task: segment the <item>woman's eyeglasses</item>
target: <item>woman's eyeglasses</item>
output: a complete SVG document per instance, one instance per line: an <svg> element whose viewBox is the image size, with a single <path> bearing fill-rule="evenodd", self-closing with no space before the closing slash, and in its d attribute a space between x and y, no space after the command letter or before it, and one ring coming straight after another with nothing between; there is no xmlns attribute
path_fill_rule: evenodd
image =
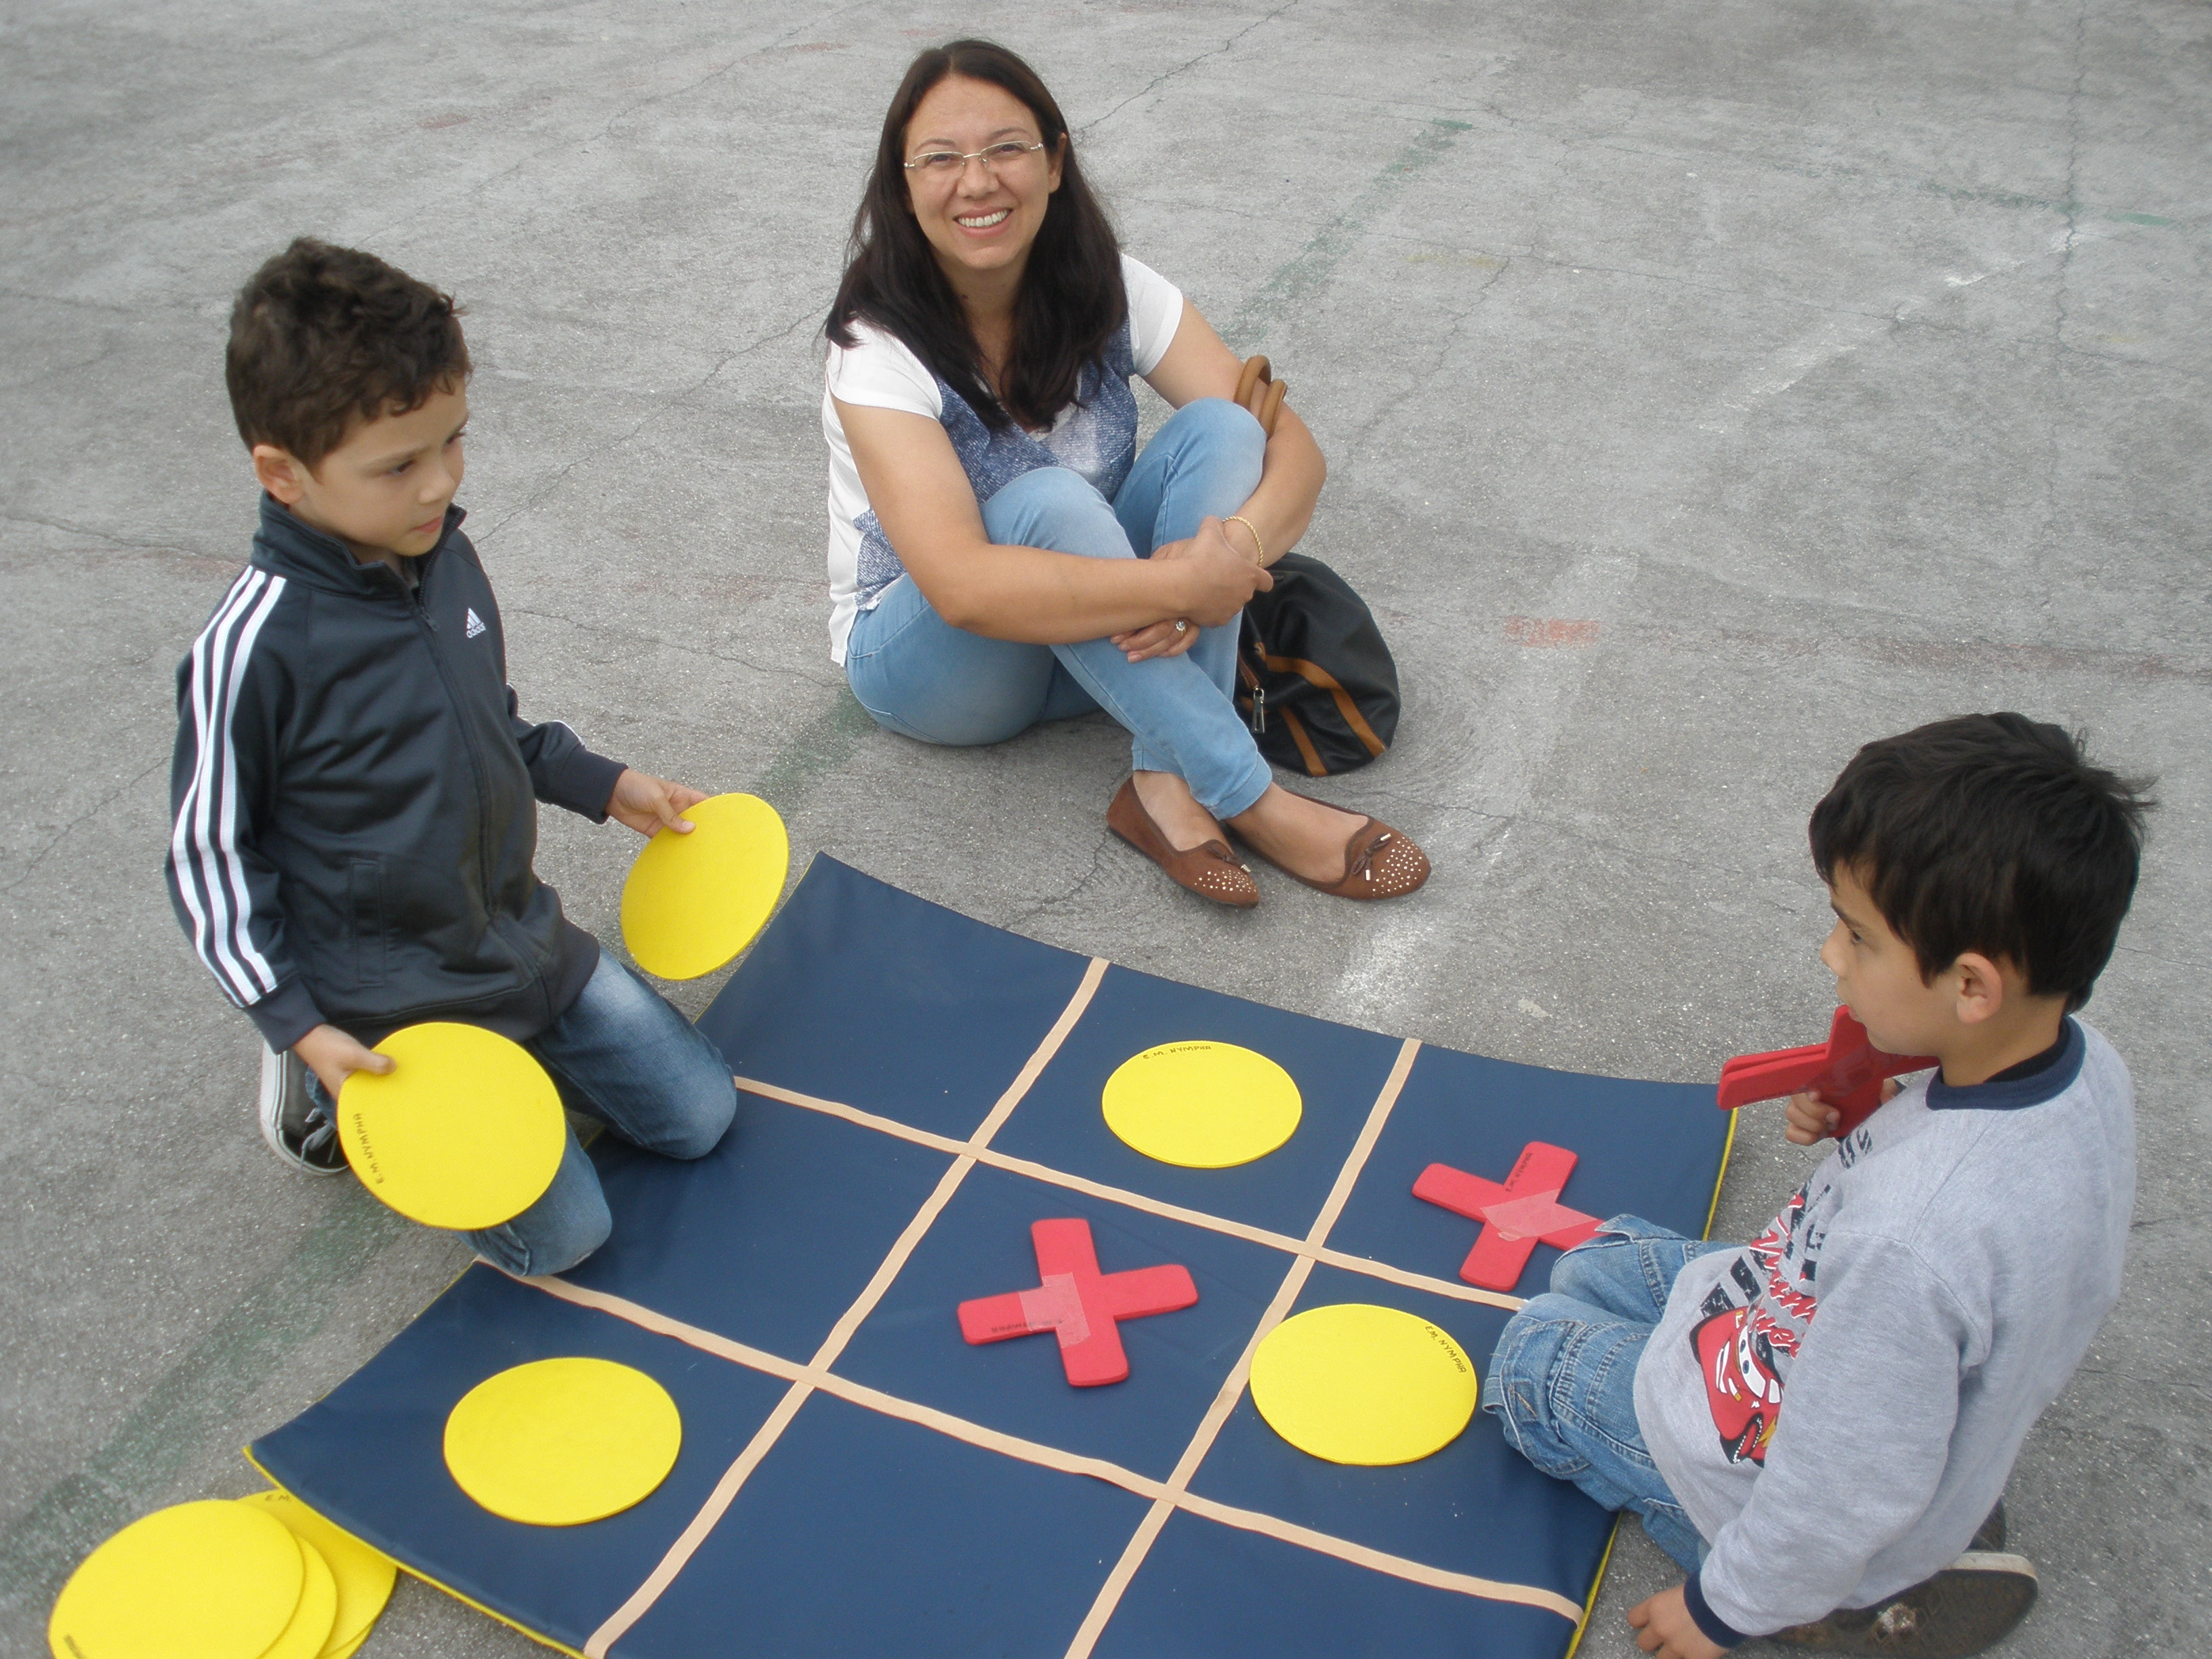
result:
<svg viewBox="0 0 2212 1659"><path fill-rule="evenodd" d="M1045 144L1005 141L968 154L947 150L926 152L902 163L903 168L934 179L951 179L963 172L969 161L980 160L995 175L1027 155L1045 149Z"/></svg>

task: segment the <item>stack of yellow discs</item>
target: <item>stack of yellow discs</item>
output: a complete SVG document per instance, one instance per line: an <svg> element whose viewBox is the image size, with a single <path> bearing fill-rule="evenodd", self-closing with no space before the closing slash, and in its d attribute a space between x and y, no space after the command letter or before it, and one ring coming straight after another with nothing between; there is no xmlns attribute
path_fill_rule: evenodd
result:
<svg viewBox="0 0 2212 1659"><path fill-rule="evenodd" d="M396 1565L388 1558L346 1533L287 1493L271 1490L239 1501L275 1515L312 1552L321 1555L336 1583L336 1612L330 1632L316 1659L349 1659L364 1642L392 1594L396 1578Z"/></svg>
<svg viewBox="0 0 2212 1659"><path fill-rule="evenodd" d="M556 1087L539 1063L517 1043L479 1027L433 1021L402 1029L376 1046L396 1062L386 1075L356 1071L344 1082L337 1105L341 1144L349 1164L371 1193L401 1214L433 1227L459 1231L480 1230L513 1220L545 1193L559 1168L568 1133Z"/></svg>
<svg viewBox="0 0 2212 1659"><path fill-rule="evenodd" d="M333 1572L319 1550L299 1538L270 1511L242 1504L212 1500L181 1504L143 1517L109 1538L80 1565L58 1596L49 1623L49 1643L55 1659L323 1659L336 1626L339 1596Z"/></svg>
<svg viewBox="0 0 2212 1659"><path fill-rule="evenodd" d="M735 958L760 932L781 896L789 860L788 833L772 806L752 794L732 793L711 797L685 810L683 816L694 827L687 833L662 829L641 850L625 882L620 908L625 943L640 966L662 979L690 980L714 971Z"/></svg>

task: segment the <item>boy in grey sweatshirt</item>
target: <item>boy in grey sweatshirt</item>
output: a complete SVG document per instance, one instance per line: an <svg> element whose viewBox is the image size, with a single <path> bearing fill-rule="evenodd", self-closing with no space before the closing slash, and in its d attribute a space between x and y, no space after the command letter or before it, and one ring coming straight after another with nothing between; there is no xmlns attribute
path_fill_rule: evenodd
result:
<svg viewBox="0 0 2212 1659"><path fill-rule="evenodd" d="M1525 1456L1612 1508L1632 1510L1689 1577L1630 1612L1642 1649L1673 1659L1709 1659L1754 1634L1840 1652L1936 1656L1977 1652L2018 1624L2035 1594L2033 1566L2002 1549L2000 1497L2026 1432L2070 1376L2119 1291L2135 1179L2131 1082L2105 1037L2075 1017L2110 955L2136 882L2144 807L2138 789L2091 765L2062 729L2000 714L1943 721L1862 748L1812 816L1809 840L1838 918L1820 957L1877 1048L1940 1062L1844 1136L1759 1237L1745 1246L1704 1244L1622 1216L1556 1263L1549 1293L1529 1301L1500 1334L1482 1402ZM1838 1114L1813 1094L1789 1103L1790 1139L1808 1145L1836 1132Z"/></svg>

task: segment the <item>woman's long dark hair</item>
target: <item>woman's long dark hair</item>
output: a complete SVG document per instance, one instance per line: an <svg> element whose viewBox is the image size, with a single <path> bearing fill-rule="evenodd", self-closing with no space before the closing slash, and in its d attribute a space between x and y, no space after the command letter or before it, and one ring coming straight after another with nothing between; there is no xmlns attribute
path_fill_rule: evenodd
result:
<svg viewBox="0 0 2212 1659"><path fill-rule="evenodd" d="M1065 117L1036 72L1017 54L990 41L961 40L921 52L909 68L886 113L876 160L854 224L850 258L825 327L829 339L844 348L857 343L850 325L864 319L900 339L995 429L1016 419L1030 428L1047 428L1077 395L1081 370L1100 356L1127 312L1116 238L1109 221L1085 180L1071 145L1063 155L1061 178L1030 250L1017 301L1012 343L1001 371L1002 398L985 384L978 349L957 300L912 210L902 162L908 126L924 96L943 81L955 76L996 85L1031 111L1048 152L1059 153L1068 132Z"/></svg>

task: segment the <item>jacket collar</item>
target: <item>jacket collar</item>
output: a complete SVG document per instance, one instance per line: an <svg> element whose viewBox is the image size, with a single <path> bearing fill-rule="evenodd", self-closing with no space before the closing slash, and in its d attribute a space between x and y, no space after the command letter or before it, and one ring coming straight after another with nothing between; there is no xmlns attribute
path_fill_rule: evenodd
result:
<svg viewBox="0 0 2212 1659"><path fill-rule="evenodd" d="M326 591L363 598L385 599L405 596L394 572L380 562L360 563L340 539L310 526L264 491L260 500L259 520L253 542L252 563L274 574ZM418 574L424 575L466 515L464 508L449 504L439 543L416 561Z"/></svg>

